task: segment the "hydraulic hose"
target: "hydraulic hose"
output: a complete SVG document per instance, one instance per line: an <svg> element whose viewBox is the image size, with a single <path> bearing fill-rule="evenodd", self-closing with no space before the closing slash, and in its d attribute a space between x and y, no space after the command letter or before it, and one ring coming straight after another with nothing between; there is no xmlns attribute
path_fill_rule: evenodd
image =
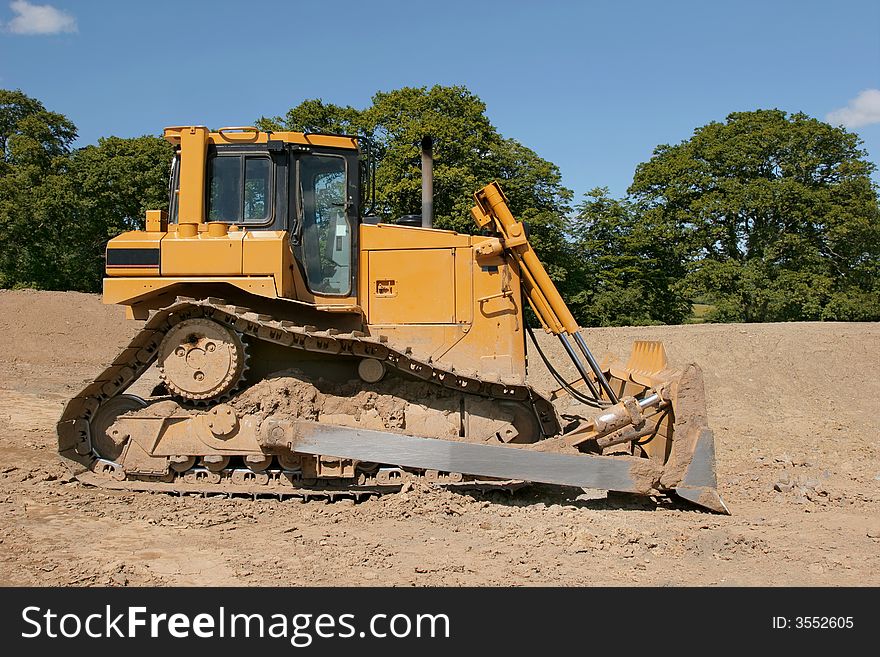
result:
<svg viewBox="0 0 880 657"><path fill-rule="evenodd" d="M564 390L576 400L588 406L601 409L611 405L610 401L599 399L598 397L586 395L576 389L562 377L549 360L539 345L531 327L526 324L525 327L529 336L544 364L557 382Z"/></svg>

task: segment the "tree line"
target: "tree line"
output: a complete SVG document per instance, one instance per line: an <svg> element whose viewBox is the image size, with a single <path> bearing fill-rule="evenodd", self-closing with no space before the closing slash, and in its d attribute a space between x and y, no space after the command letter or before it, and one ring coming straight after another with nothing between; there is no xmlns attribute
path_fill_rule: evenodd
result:
<svg viewBox="0 0 880 657"><path fill-rule="evenodd" d="M563 186L559 168L516 140L502 136L487 117L485 104L467 88L438 86L378 92L364 110L307 99L281 116L260 118L255 124L264 129L368 135L376 157L376 211L385 221L420 210L420 138L429 133L434 139L435 227L475 232L469 213L473 192L492 180L499 180L517 217L529 223L531 241L579 322L585 326L678 323L692 319L694 304L699 303L706 321L880 320L880 210L872 165L857 135L802 114L771 110L731 113L724 122L711 122L677 145L658 145L649 161L638 165L626 196L616 199L600 186L575 201L573 192ZM0 90L0 287L100 291L105 241L121 232L142 227L145 210L168 207L167 180L172 149L161 137L101 138L97 144L75 149L76 127L68 118L19 91Z"/></svg>

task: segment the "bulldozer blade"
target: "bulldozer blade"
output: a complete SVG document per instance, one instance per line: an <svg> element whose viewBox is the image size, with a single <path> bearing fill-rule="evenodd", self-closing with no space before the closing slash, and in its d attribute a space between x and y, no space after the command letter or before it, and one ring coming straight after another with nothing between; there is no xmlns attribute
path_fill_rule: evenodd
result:
<svg viewBox="0 0 880 657"><path fill-rule="evenodd" d="M559 485L600 489L646 495L657 489L662 471L652 460L622 456L572 455L501 446L466 443L370 430L362 430L298 421L292 432L296 438L289 447L299 453L378 462L391 462L402 466ZM681 482L674 490L678 497L717 513L730 514L715 488L714 444L711 430L704 429L697 438L695 450Z"/></svg>
<svg viewBox="0 0 880 657"><path fill-rule="evenodd" d="M715 442L713 431L709 428L702 370L693 362L682 369L669 367L663 343L652 341L636 341L626 366L614 361L608 368L611 385L620 387L621 394L634 394L643 389L663 390L671 403L673 420L670 433L644 446L650 459L664 462L658 489L664 492L670 492L692 503L717 513L726 514L731 513L717 491Z"/></svg>
<svg viewBox="0 0 880 657"><path fill-rule="evenodd" d="M692 457L682 481L674 490L678 496L694 504L722 514L729 515L729 510L717 491L717 482L715 468L715 449L713 432L705 427L698 436Z"/></svg>
<svg viewBox="0 0 880 657"><path fill-rule="evenodd" d="M729 514L729 510L717 492L715 440L713 431L709 428L702 370L695 364L690 364L671 382L670 388L674 418L672 444L660 482L662 489L672 490L679 496L693 503L718 513Z"/></svg>
<svg viewBox="0 0 880 657"><path fill-rule="evenodd" d="M394 464L401 466L558 485L604 489L645 495L654 489L660 476L660 468L649 460L638 458L564 454L501 446L460 442L370 430L364 430L298 421L292 433L297 437L288 447L298 453Z"/></svg>

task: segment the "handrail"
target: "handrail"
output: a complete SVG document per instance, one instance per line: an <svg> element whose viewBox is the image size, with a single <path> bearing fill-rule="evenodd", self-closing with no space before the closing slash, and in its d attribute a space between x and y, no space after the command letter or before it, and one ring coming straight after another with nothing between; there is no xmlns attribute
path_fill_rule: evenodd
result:
<svg viewBox="0 0 880 657"><path fill-rule="evenodd" d="M250 133L253 133L254 137L258 136L260 132L258 128L251 126L231 126L217 129L218 134L225 138L232 139L234 135L229 136L225 133L235 133L238 135L242 135Z"/></svg>

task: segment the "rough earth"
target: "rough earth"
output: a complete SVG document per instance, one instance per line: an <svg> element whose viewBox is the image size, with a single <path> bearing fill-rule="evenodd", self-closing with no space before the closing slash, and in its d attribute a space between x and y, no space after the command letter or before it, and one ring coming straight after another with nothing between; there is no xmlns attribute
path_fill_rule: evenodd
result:
<svg viewBox="0 0 880 657"><path fill-rule="evenodd" d="M663 339L673 363L700 362L705 374L710 425L716 430L719 489L734 515L723 518L679 504L640 502L592 491L530 487L511 493L463 494L416 485L401 493L356 504L184 497L102 491L70 481L55 452L54 424L66 399L82 389L139 329L136 322L124 322L122 309L102 306L97 295L0 290L0 329L4 355L0 366L0 584L7 585L879 585L880 581L880 465L877 452L880 405L880 324L833 324L702 325L587 330L586 336L594 351L625 357L632 338ZM550 388L550 379L534 357L532 374L539 387ZM560 364L565 360L551 338L543 341Z"/></svg>

